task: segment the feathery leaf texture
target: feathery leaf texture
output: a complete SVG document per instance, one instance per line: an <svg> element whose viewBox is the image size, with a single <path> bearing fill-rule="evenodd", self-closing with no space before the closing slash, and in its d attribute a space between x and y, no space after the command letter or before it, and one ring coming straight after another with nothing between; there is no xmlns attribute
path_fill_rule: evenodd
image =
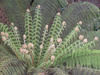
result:
<svg viewBox="0 0 100 75"><path fill-rule="evenodd" d="M92 3L98 7L100 8L100 0L67 0L69 4L70 6L70 4L74 4L76 2L81 2L79 1L84 2L88 2Z"/></svg>
<svg viewBox="0 0 100 75"><path fill-rule="evenodd" d="M96 1L90 0L81 0L82 2L87 1L92 3L98 7L100 8L100 0L94 0Z"/></svg>
<svg viewBox="0 0 100 75"><path fill-rule="evenodd" d="M26 74L31 75L29 74L34 75L38 75L39 73L43 73L45 75L44 72L45 71L41 69L37 69L33 67L32 67L28 69L28 73Z"/></svg>
<svg viewBox="0 0 100 75"><path fill-rule="evenodd" d="M54 19L54 21L50 30L48 33L48 35L46 31L48 31L48 25L46 25L44 32L43 37L38 36L40 35L40 34L42 18L41 14L41 10L40 5L38 5L35 12L34 18L33 21L30 12L29 8L27 12L26 11L25 26L25 36L23 37L24 43L24 44L21 43L20 38L18 31L15 27L11 25L9 29L7 26L8 25L2 25L4 24L0 23L0 28L2 32L7 33L10 35L8 36L5 34L1 36L3 41L4 41L4 44L8 44L12 49L16 55L20 60L25 60L28 65L28 67L32 66L37 68L37 69L41 68L43 69L47 68L51 66L56 66L60 64L62 65L63 61L66 61L67 65L65 66L70 67L74 67L79 64L83 67L84 66L92 67L98 69L100 69L100 67L99 60L96 60L100 57L99 54L100 50L91 50L92 46L96 45L94 40L87 43L86 42L88 41L84 41L85 39L83 41L79 40L75 40L76 36L80 36L78 34L80 31L81 27L78 22L78 24L76 26L69 35L68 35L63 39L61 39L61 36L60 36L64 28L63 26L66 26L66 23L62 24L64 23L61 24L61 17L60 13L57 13ZM93 59L90 58L92 58L92 54L94 54L94 58L96 59ZM94 60L95 60L95 62L91 62ZM6 37L6 41L5 39ZM42 40L40 39L42 38ZM91 59L89 60L88 59Z"/></svg>
<svg viewBox="0 0 100 75"><path fill-rule="evenodd" d="M5 50L6 49L1 46L3 45L0 45L0 75L26 75L26 69L27 65L25 64L26 63L18 59L14 56L10 55L10 53L9 53Z"/></svg>
<svg viewBox="0 0 100 75"><path fill-rule="evenodd" d="M50 68L46 69L46 71L47 75L69 75L69 74L64 72L62 69L56 68Z"/></svg>
<svg viewBox="0 0 100 75"><path fill-rule="evenodd" d="M29 8L30 8L30 4L29 4L28 0L13 0L17 2L20 7L23 11L24 12L26 12L26 9Z"/></svg>
<svg viewBox="0 0 100 75"><path fill-rule="evenodd" d="M9 19L9 21L15 23L15 26L17 26L21 35L21 37L24 33L25 32L24 27L24 15L25 11L22 7L20 7L18 2L15 0L10 0L6 1L8 0L3 0L2 3L2 7L3 7L6 14ZM24 12L22 11L24 10ZM27 8L26 7L26 9L27 9Z"/></svg>
<svg viewBox="0 0 100 75"><path fill-rule="evenodd" d="M97 34L100 34L100 30L96 31L82 31L82 28L80 32L79 34L80 34L87 38L89 42L90 41L96 36L97 38L98 36L98 40L100 40L100 35ZM100 41L96 42L98 43L95 43L95 47L94 45L93 48L90 49L95 50L100 50ZM96 23L96 25L97 25L97 24ZM90 37L91 37L91 38L90 39Z"/></svg>
<svg viewBox="0 0 100 75"><path fill-rule="evenodd" d="M49 34L48 32L48 37L46 39L48 40L43 40L47 42L44 44L44 49L43 54L43 56L45 52L44 51L47 50L50 44L50 39L53 38L54 40L54 44L57 39L57 38L61 38L57 35L59 33L61 25L61 15L56 15L51 28L50 29Z"/></svg>
<svg viewBox="0 0 100 75"><path fill-rule="evenodd" d="M62 13L63 14L62 17L62 21L67 21L65 22L69 25L66 26L66 31L64 31L64 34L69 34L69 33L73 28L74 26L75 28L75 24L78 23L79 19L80 20L83 22L82 29L86 31L93 30L93 27L94 25L90 23L95 23L94 19L99 18L100 14L99 11L100 11L98 7L97 7L91 3L87 2L81 3L83 2L75 2L75 3L66 8L65 9Z"/></svg>
<svg viewBox="0 0 100 75"><path fill-rule="evenodd" d="M84 67L85 68L82 67L78 67L80 68L65 68L65 71L67 71L69 75L100 75L100 71L98 70L93 69Z"/></svg>
<svg viewBox="0 0 100 75"><path fill-rule="evenodd" d="M3 23L0 23L0 31L2 31L9 34L9 38L7 36L7 39L10 39L6 42L5 41L5 45L7 42L11 42L7 45L10 45L11 48L13 45L13 50L15 53L15 54L19 55L16 53L18 52L19 54L19 50L21 45L20 38L17 30L16 32L13 26L10 27L10 28L6 25L3 26ZM16 51L17 51L17 52L16 52Z"/></svg>
<svg viewBox="0 0 100 75"><path fill-rule="evenodd" d="M6 9L9 7L9 9L16 10L15 12L7 10L5 11L13 14L7 16L12 18L10 20L10 21L15 23L15 27L12 23L9 27L0 22L0 29L2 41L4 42L4 45L9 45L7 46L11 47L17 58L13 57L14 56L7 55L2 51L0 51L0 59L1 61L0 66L2 66L2 68L6 68L6 69L1 71L0 70L1 74L6 73L6 75L10 75L13 73L15 73L15 75L20 74L24 75L26 71L26 66L27 64L27 68L35 67L28 71L29 74L33 74L32 70L35 70L35 68L39 69L45 69L44 71L40 71L42 72L42 75L46 69L48 72L46 73L51 74L56 74L58 75L58 72L54 69L53 73L49 70L52 70L47 68L51 67L55 67L59 65L59 63L62 68L63 66L63 62L67 63L66 64L66 67L76 67L80 65L82 67L87 67L91 68L100 69L100 60L97 58L100 58L100 50L95 49L93 46L95 46L97 42L96 42L98 38L96 36L96 40L91 39L89 42L85 37L85 39L81 38L76 38L80 35L82 35L78 32L85 33L81 30L86 30L86 31L90 30L90 29L86 27L90 27L92 25L87 26L88 24L92 24L93 25L97 23L99 24L99 12L100 10L95 6L90 3L86 2L84 3L78 2L80 3L74 3L73 5L66 8L65 9L62 14L58 12L56 15L56 11L59 7L63 7L66 6L67 3L63 1L59 0L59 1L50 0L52 1L47 0L43 0L46 2L40 2L40 5L37 6L35 10L34 16L33 20L31 14L29 9L28 8L24 18L24 8L20 8L21 1L15 1L9 0L8 4L5 0L4 0L2 6ZM53 17L54 19L52 26L51 25L50 30L48 27L50 22ZM23 37L23 41L21 40L22 36L22 34L20 38L20 32L22 31ZM76 22L82 21L83 22L82 27L80 26L81 24ZM63 32L64 32L68 35L66 36L62 36ZM66 75L62 70L61 73L62 75ZM18 72L14 71L18 69L19 69ZM74 68L73 70L71 70L73 75ZM26 64L22 62L24 61L27 63ZM15 7L12 7L14 3ZM10 73L9 69L10 70L13 69ZM32 10L33 13L34 9L34 7ZM37 73L36 71L36 74L40 73L39 72ZM43 5L47 5L47 7L45 6ZM47 9L44 11L42 10ZM25 4L21 3L23 4L22 6ZM65 4L65 5L63 4L64 2ZM25 22L25 26L24 23L24 21ZM66 29L66 30L63 29L67 28ZM68 32L72 31L71 32L71 33ZM6 64L6 66L3 65ZM10 16L13 15L12 17ZM46 25L45 27L43 26ZM44 27L44 32L43 30ZM25 33L24 31L25 28ZM87 73L90 74L92 73ZM55 14L55 18L54 16ZM24 26L24 30L23 28Z"/></svg>
<svg viewBox="0 0 100 75"><path fill-rule="evenodd" d="M67 7L67 1L65 0L34 0L34 2L31 8L31 13L33 14L35 10L35 8L37 5L41 5L41 10L42 18L41 22L42 20L42 31L43 29L47 23L48 25L52 23L52 20L56 14L58 9L65 8L66 5ZM51 27L50 25L49 27Z"/></svg>
<svg viewBox="0 0 100 75"><path fill-rule="evenodd" d="M31 32L33 31L32 20L31 14L27 12L25 15L25 27L24 25L25 29L25 35L27 36L27 40L26 41L28 42L32 42L33 41L29 41L33 38L31 37L32 33Z"/></svg>

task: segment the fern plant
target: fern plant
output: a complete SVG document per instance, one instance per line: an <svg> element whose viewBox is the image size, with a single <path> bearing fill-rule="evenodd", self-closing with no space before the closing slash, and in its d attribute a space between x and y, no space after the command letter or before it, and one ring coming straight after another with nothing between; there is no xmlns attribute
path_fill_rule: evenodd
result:
<svg viewBox="0 0 100 75"><path fill-rule="evenodd" d="M18 29L14 24L13 21L10 26L9 28L8 26L1 23L0 24L0 28L2 41L4 41L5 46L6 44L11 47L17 58L21 60L26 62L27 64L27 68L31 68L30 69L28 74L30 74L32 70L32 69L36 68L37 69L41 69L45 70L50 67L55 67L59 65L59 63L62 67L64 61L67 63L66 67L75 67L79 65L83 67L83 66L97 68L95 69L100 69L100 60L97 59L100 57L100 51L98 50L91 50L92 46L96 45L95 44L95 41L98 41L98 38L96 37L93 38L95 39L89 42L88 41L85 37L85 39L82 38L85 36L81 35L78 35L78 34L80 31L82 22L80 20L77 24L76 27L72 30L70 34L68 35L63 39L61 37L62 32L66 27L66 23L64 20L61 24L61 14L58 12L56 15L51 28L50 27L50 31L48 31L48 25L45 26L42 37L39 36L41 31L42 31L41 28L42 24L41 26L42 20L41 7L39 4L35 10L34 20L32 17L28 8L27 11L25 15L25 24L24 29L25 27L25 32L23 36L23 41L21 41L21 38ZM79 39L75 40L76 36L79 36ZM43 75L43 73L45 71L41 71ZM95 62L92 62L93 61Z"/></svg>
<svg viewBox="0 0 100 75"><path fill-rule="evenodd" d="M100 15L99 11L100 11L98 7L97 7L91 3L87 2L82 2L84 3L80 2L75 2L75 3L66 8L65 9L62 13L63 15L62 16L62 20L66 21L68 25L67 25L66 29L66 33L64 32L63 31L64 36L65 34L69 34L70 31L76 26L75 23L77 23L80 19L83 23L82 28L82 31L92 31L90 30L94 31L94 24L95 24L98 22L94 20L97 19L99 20L100 19Z"/></svg>

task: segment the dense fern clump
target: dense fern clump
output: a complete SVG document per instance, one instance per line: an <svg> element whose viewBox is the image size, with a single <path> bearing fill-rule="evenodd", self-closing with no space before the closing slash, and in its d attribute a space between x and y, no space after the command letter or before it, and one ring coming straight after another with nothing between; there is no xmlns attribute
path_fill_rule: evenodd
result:
<svg viewBox="0 0 100 75"><path fill-rule="evenodd" d="M100 26L99 27L100 21L100 12L99 8L92 4L88 2L83 2L85 3L79 2L71 4L73 5L68 5L68 4L67 0L34 0L34 1L31 8L28 1L30 0L7 0L0 0L0 75L83 75L81 74L88 75L98 75L100 74L99 69L100 71L100 60L97 58L100 58L100 34L100 30L99 32ZM87 68L82 68L85 67Z"/></svg>
<svg viewBox="0 0 100 75"><path fill-rule="evenodd" d="M47 73L48 70L46 69L50 67L55 67L59 65L60 63L60 66L63 66L63 62L67 63L66 64L66 67L76 67L79 65L83 67L84 66L92 68L100 69L100 60L97 59L100 57L100 51L98 50L91 50L91 48L95 45L95 41L98 41L98 39L99 38L95 37L89 42L88 43L88 39L84 38L84 36L83 35L79 35L80 29L81 29L82 21L79 21L75 27L71 32L69 35L67 35L63 40L61 37L62 32L66 27L67 24L64 20L61 24L61 16L60 12L57 13L55 17L52 25L50 29L50 31L48 31L48 25L45 26L43 33L44 34L40 37L42 18L41 10L41 6L39 5L38 5L35 10L34 20L32 17L28 8L27 11L25 14L25 22L24 29L25 27L25 32L23 36L23 41L21 41L21 38L18 29L14 24L13 21L10 25L10 27L7 26L2 23L0 23L0 27L2 42L3 40L4 44L10 46L17 57L17 58L26 62L27 63L27 67L31 69L27 72L30 74L33 68L35 71L35 67L37 69L45 69ZM80 36L79 37L77 40L76 36ZM45 72L41 70L41 73L43 73ZM8 70L7 73L9 72ZM38 70L37 71L38 73Z"/></svg>

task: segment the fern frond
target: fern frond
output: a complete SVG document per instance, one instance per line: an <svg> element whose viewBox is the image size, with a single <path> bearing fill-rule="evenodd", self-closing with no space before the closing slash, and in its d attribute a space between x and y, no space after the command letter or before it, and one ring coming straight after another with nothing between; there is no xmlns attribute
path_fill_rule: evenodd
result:
<svg viewBox="0 0 100 75"><path fill-rule="evenodd" d="M60 9L65 7L67 4L66 5L67 1L65 0L40 0L42 1L38 0L34 0L34 2L31 8L31 10L32 12L30 13L34 13L35 9L35 8L37 5L41 5L41 12L43 16L42 17L42 31L46 24L50 25L49 24L51 25L53 20L52 20L55 16L57 12L57 10L61 10ZM62 4L63 4L63 5L62 6ZM50 26L49 25L49 27L50 27Z"/></svg>
<svg viewBox="0 0 100 75"><path fill-rule="evenodd" d="M27 42L31 42L31 44L33 40L31 40L33 35L32 34L33 29L32 22L32 18L30 12L30 10L28 8L25 16L25 27L24 25L25 30L25 34L27 38L26 40Z"/></svg>
<svg viewBox="0 0 100 75"><path fill-rule="evenodd" d="M63 9L68 6L68 2L65 0L58 0L58 1L62 7Z"/></svg>
<svg viewBox="0 0 100 75"><path fill-rule="evenodd" d="M21 9L21 11L22 9L25 14L27 8L30 8L30 5L29 0L13 0L17 2Z"/></svg>
<svg viewBox="0 0 100 75"><path fill-rule="evenodd" d="M39 36L41 28L41 24L42 20L41 22L42 18L41 12L39 6L36 10L35 14L36 13L35 17L34 15L33 24L33 36L34 34L33 39L35 39L31 42L35 44L37 43L35 42L39 43L40 36L39 38Z"/></svg>
<svg viewBox="0 0 100 75"><path fill-rule="evenodd" d="M24 13L26 12L23 12L22 7L19 6L18 2L17 2L14 0L7 0L9 1L5 0L7 1L3 0L2 3L2 7L3 7L6 14L9 19L10 23L12 22L15 23L19 30L19 32L21 35L22 36L23 35L25 30L24 29L24 25L23 27L24 23Z"/></svg>
<svg viewBox="0 0 100 75"><path fill-rule="evenodd" d="M36 61L35 65L37 62L37 61L39 53L38 54L39 50L39 46L40 42L39 43L40 39L40 35L39 37L41 29L41 25L42 21L41 23L42 18L41 15L42 17L41 13L39 4L37 8L35 11L35 13L33 21L33 28L32 33L33 31L32 35L33 35L31 40L32 40L33 45L34 43L34 48L35 52L34 50L35 56L38 56L34 58L37 59L34 61Z"/></svg>
<svg viewBox="0 0 100 75"><path fill-rule="evenodd" d="M27 67L25 63L25 62L19 60L6 51L2 46L1 44L0 47L0 75L26 75L26 67Z"/></svg>
<svg viewBox="0 0 100 75"><path fill-rule="evenodd" d="M44 44L44 46L41 58L43 57L43 62L45 60L48 55L50 47L52 44L53 43L55 43L58 37L57 34L59 33L61 25L61 17L60 13L56 13L58 14L56 15L53 23L51 28L50 29L49 35L47 36L45 41L43 41L47 43ZM51 44L50 39L53 38L54 42L52 42Z"/></svg>
<svg viewBox="0 0 100 75"><path fill-rule="evenodd" d="M6 39L5 44L8 43L8 44L12 49L15 53L16 54L18 54L16 55L20 57L19 54L20 56L19 50L21 46L20 38L17 30L15 30L14 26L10 26L10 27L9 29L7 25L3 25L3 23L0 23L1 29L2 32L3 30L4 36L1 37L6 37L7 41ZM6 35L6 33L7 33L7 34Z"/></svg>
<svg viewBox="0 0 100 75"><path fill-rule="evenodd" d="M53 38L54 39L54 43L58 37L57 34L59 33L61 25L61 17L60 13L56 13L58 14L56 15L51 28L50 27L49 35L47 37L48 42L46 42L45 47L47 47L47 49L50 44L50 39Z"/></svg>
<svg viewBox="0 0 100 75"><path fill-rule="evenodd" d="M91 41L95 36L99 38L97 39L100 40L100 35L97 34L100 34L100 30L97 31L80 31L80 35L81 34L85 37L87 37L88 41ZM95 50L93 49L99 50L100 49L100 45L99 47L100 43L99 40L96 44L95 42L95 46L92 46L94 47L90 49ZM91 37L91 38L90 39L90 37Z"/></svg>
<svg viewBox="0 0 100 75"><path fill-rule="evenodd" d="M82 62L85 61L84 64L87 64L90 65L89 68L92 64L91 62L89 64L86 61L88 61L89 59L91 59L92 62L94 59L92 60L92 58L90 58L93 53L97 51L97 50L92 53L91 53L93 51L89 50L90 49L94 46L94 41L92 41L86 44L85 44L79 41L74 42L73 44L71 44L70 46L67 46L67 48L64 49L62 49L62 51L61 50L59 54L57 53L57 57L55 58L55 61L57 61L57 63L56 64L59 63L59 64L62 64L60 63L62 60L66 60L67 63L67 67L70 67L72 66L75 67L75 64L77 64L78 65L79 63L82 63L83 64ZM86 61L85 61L85 59L81 59L83 57L84 58L85 55L88 55L88 56L86 56L87 58ZM83 53L84 56L81 56L82 54ZM87 53L90 53L90 54L87 54ZM96 55L97 58L100 56L97 57L97 55ZM79 57L76 57L76 56L79 56ZM99 62L99 60L96 59ZM82 52L81 54L80 51ZM78 59L80 57L80 59ZM70 61L70 59L72 60ZM86 65L84 65L85 67ZM73 56L74 53L74 56ZM99 68L99 65L98 68ZM77 54L77 53L79 53ZM90 54L92 54L90 55ZM69 58L67 59L67 58ZM76 59L74 60L74 59ZM95 65L93 64L93 65ZM97 64L96 65L97 66ZM99 52L99 51L98 52ZM88 57L89 57L89 58ZM97 62L96 62L97 63ZM82 65L83 66L83 65Z"/></svg>
<svg viewBox="0 0 100 75"><path fill-rule="evenodd" d="M62 21L67 21L65 22L69 25L66 26L66 30L62 33L64 34L62 35L69 34L70 30L74 29L72 28L76 26L74 25L77 24L80 19L83 23L82 26L83 31L84 30L87 31L91 30L92 27L93 29L93 24L90 23L95 23L94 19L98 18L100 15L99 11L100 11L98 7L97 7L91 3L87 2L81 3L83 2L77 2L73 4L66 8L65 9L62 14Z"/></svg>

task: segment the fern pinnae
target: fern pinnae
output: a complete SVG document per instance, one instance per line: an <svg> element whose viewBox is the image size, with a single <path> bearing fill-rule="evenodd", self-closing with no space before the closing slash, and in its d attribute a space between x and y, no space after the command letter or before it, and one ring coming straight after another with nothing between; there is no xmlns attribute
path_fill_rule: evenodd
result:
<svg viewBox="0 0 100 75"><path fill-rule="evenodd" d="M85 55L85 56L88 55L88 58L90 55L89 55L90 54L92 55L91 53L93 51L89 52L90 47L93 44L93 41L90 42L89 43L86 43L86 41L84 41L83 39L84 43L86 43L86 44L82 44L81 47L79 47L79 49L75 50L75 48L73 48L73 51L71 55L71 60L73 60L73 61L71 61L71 62L73 62L73 65L74 65L74 62L73 61L75 61L77 64L79 64L79 61L77 61L78 60L78 57L77 56ZM83 62L80 62L82 67L84 64L86 64L85 62L84 63ZM68 58L67 56L65 57L64 58ZM70 61L68 60L69 62L66 63L70 63ZM97 41L97 39L94 40ZM80 60L83 60L83 59L80 59ZM90 64L87 64L87 65L90 65ZM82 52L81 54L80 52ZM73 60L74 58L75 60ZM87 45L89 45L87 46ZM92 47L93 47L93 46ZM75 51L74 50L75 50ZM88 52L88 53L87 52ZM62 59L63 59L63 58ZM87 59L88 60L88 59ZM75 60L76 60L76 61ZM90 62L90 61L89 61Z"/></svg>
<svg viewBox="0 0 100 75"><path fill-rule="evenodd" d="M32 49L28 47L30 53L32 65L34 68L34 60L35 56L34 52L34 48L32 48ZM32 45L33 45L33 44L32 43Z"/></svg>
<svg viewBox="0 0 100 75"><path fill-rule="evenodd" d="M34 16L33 23L33 35L34 35L32 39L33 39L32 43L34 43L35 47L36 47L37 44L35 43L39 43L39 38L40 40L39 36L40 32L38 32L42 29L40 28L41 26L41 21L42 17L41 19L41 15L40 11L41 13L40 9L40 5L38 5L38 8L37 6L35 13L37 14ZM36 48L35 48L35 49L36 49Z"/></svg>
<svg viewBox="0 0 100 75"><path fill-rule="evenodd" d="M7 30L3 32L8 33L9 36L18 49L19 49L21 45L20 38L20 37L18 33L16 25L14 28L14 25L13 27L14 23L11 23L11 25L8 29L8 27L4 29ZM15 37L16 37L16 38L15 39ZM17 43L17 44L16 45L16 43Z"/></svg>
<svg viewBox="0 0 100 75"><path fill-rule="evenodd" d="M57 38L60 37L61 33L62 35L62 29L63 31L66 26L66 22L64 21L63 20L62 25L57 35Z"/></svg>
<svg viewBox="0 0 100 75"><path fill-rule="evenodd" d="M43 59L42 57L42 61L45 61L46 63L47 59L49 58L47 58L50 53L50 50L52 46L52 42L49 47L44 54ZM46 59L46 60L45 60L45 59Z"/></svg>
<svg viewBox="0 0 100 75"><path fill-rule="evenodd" d="M47 50L48 52L48 50L50 46L49 46L51 42L50 41L51 37L52 38L55 40L52 42L56 41L56 34L60 32L59 31L61 26L61 17L60 12L58 12L55 17L54 20L54 21L51 28L50 29L49 35L47 37L47 41L44 46L44 48L45 46L44 51Z"/></svg>
<svg viewBox="0 0 100 75"><path fill-rule="evenodd" d="M76 47L75 45L76 43L76 46L78 41L79 44L80 40L77 41L75 42L63 50L59 53L55 54L56 57L54 61L56 62L57 61L61 61L59 60L64 59L62 58L66 56L66 58L71 55L73 51L74 51ZM56 53L56 52L55 51L55 53Z"/></svg>
<svg viewBox="0 0 100 75"><path fill-rule="evenodd" d="M1 25L0 29L1 27L0 31L7 32L9 28L8 29L7 25L5 25L2 23L0 23L0 27Z"/></svg>
<svg viewBox="0 0 100 75"><path fill-rule="evenodd" d="M58 12L54 19L52 26L50 29L50 31L48 36L48 40L49 42L52 37L55 39L55 37L54 37L58 32L60 28L61 24L61 16L59 12Z"/></svg>
<svg viewBox="0 0 100 75"><path fill-rule="evenodd" d="M12 35L11 37L13 41L14 39L14 44L15 42L17 49L19 47L20 48L21 47L21 43L20 40L21 40L20 36L18 32L18 30L16 26L15 27L11 26L11 29L13 33L9 35ZM16 40L15 38L16 36ZM14 34L15 35L13 35L13 34ZM17 44L16 45L16 43L17 43ZM18 47L17 48L17 46L18 46Z"/></svg>
<svg viewBox="0 0 100 75"><path fill-rule="evenodd" d="M45 59L45 63L48 59L52 54L49 53L51 53L52 45L55 45L53 43L53 39L52 37L50 41L51 43L49 47L45 53L45 54L43 58L44 61ZM74 30L74 32L78 32L79 30L78 26L76 26ZM56 51L56 48L54 46L53 51ZM54 55L56 53L57 54L59 53L54 52ZM71 39L70 36L69 39ZM75 36L74 33L73 34ZM72 34L70 35L72 36ZM62 50L61 48L60 50ZM59 55L61 55L60 53ZM81 22L80 23L81 25ZM80 27L80 26L79 25L79 27ZM74 38L75 38L76 37L74 37ZM69 42L70 42L70 41L69 40ZM59 57L58 56L58 58L59 58Z"/></svg>
<svg viewBox="0 0 100 75"><path fill-rule="evenodd" d="M48 31L48 24L47 26L46 24L45 29L42 39L42 44L40 46L40 51L38 60L38 64L40 62L40 58L42 53L44 42L45 40L46 42L46 35Z"/></svg>
<svg viewBox="0 0 100 75"><path fill-rule="evenodd" d="M83 44L83 46L78 50L85 50L86 48L90 48L89 49L93 47L95 44L95 40L91 41L87 43L88 42L85 42L85 40L83 40L83 43L86 43L87 44Z"/></svg>
<svg viewBox="0 0 100 75"><path fill-rule="evenodd" d="M40 5L37 6L35 14L33 21L30 12L30 10L28 9L25 16L26 16L25 21L25 35L23 35L24 44L22 45L18 34L17 29L16 27L12 26L9 28L5 26L1 26L1 31L3 27L4 34L6 31L9 35L9 36L5 41L5 38L2 40L8 43L9 45L13 50L16 56L20 55L19 56L18 58L22 60L26 61L27 67L28 68L32 67L31 66L38 69L40 68L44 70L47 68L56 66L60 64L62 68L63 61L66 61L68 67L74 67L78 65L79 64L81 64L81 66L87 66L91 67L92 64L94 68L96 67L97 69L99 65L100 68L100 66L98 62L100 62L99 60L96 60L98 56L99 58L99 52L97 57L96 53L97 55L97 52L93 52L94 51L93 50L89 50L93 45L94 47L95 42L93 41L87 43L87 40L85 39L83 40L83 36L81 34L79 37L80 40L76 40L80 27L81 29L80 25L83 23L80 21L69 35L67 35L67 37L62 40L61 38L63 33L64 27L66 27L66 23L67 22L63 21L61 26L61 17L60 13L56 13L58 14L56 15L54 21L50 30L49 34L47 34L48 29L48 25L46 25L43 35L42 39L40 38L41 36L41 21L42 17L41 14ZM94 61L95 60L97 61L92 62L92 59L87 60L89 59L87 58L91 58L93 57ZM19 70L20 68L22 73L23 72L24 73L23 69L22 69L21 68L23 68L23 66L19 68ZM99 38L95 38L96 41ZM10 72L8 67L7 72L8 71ZM19 71L17 73L21 75L21 73L20 74ZM10 74L14 71L13 69ZM95 55L96 56L91 56L93 55L91 54ZM20 41L20 45L19 43L18 41ZM11 66L12 65L7 66L7 67ZM19 65L15 65L13 66L17 66ZM18 64L20 63L15 62ZM11 69L14 67L9 68ZM5 35L4 36L1 37L5 37ZM91 52L88 51L93 51ZM18 67L16 70L17 71ZM87 17L86 19L88 19ZM82 39L83 41L82 43ZM40 45L40 49L39 47ZM92 63L90 63L91 61ZM95 64L96 63L98 64Z"/></svg>
<svg viewBox="0 0 100 75"><path fill-rule="evenodd" d="M8 26L4 25L6 26L3 26L7 28L3 29L3 31L4 35L0 34L2 35L2 41L3 39L6 45L6 42L9 46L10 44L10 46L15 53L17 57L21 59L22 58L18 55L20 55L19 50L19 49L21 45L20 40L18 39L17 41L17 37L19 38L19 36L17 36L19 35L15 36L16 35L15 31L16 32L13 27L13 29L12 29L12 25L9 29ZM11 30L9 30L10 28ZM15 39L15 37L16 37L16 38Z"/></svg>
<svg viewBox="0 0 100 75"><path fill-rule="evenodd" d="M50 29L49 35L47 36L50 36L49 40L50 40L52 36L55 40L54 36L58 33L59 29L60 31L61 23L61 16L59 12L58 12L56 16L55 17L54 21L51 28Z"/></svg>
<svg viewBox="0 0 100 75"><path fill-rule="evenodd" d="M65 58L64 56L66 56L66 58L69 58L67 56L71 54L72 59L74 59L75 56L73 56L74 53L78 53L79 51L81 51L81 50L85 50L84 52L90 49L90 47L92 47L92 44L94 44L94 42L92 41L88 43L86 43L87 41L82 40L85 42L81 42L80 43L77 41L70 45L70 46L64 49L60 54L58 54L58 56L56 56L55 62L56 60L61 60L62 59ZM80 44L78 46L79 46L79 48L77 47L79 49L76 49L76 46L77 46L77 42ZM82 53L85 54L85 53ZM69 50L67 51L67 50ZM66 54L68 54L66 55ZM80 40L79 40L80 41ZM76 43L76 44L75 43ZM86 44L85 43L86 43ZM75 45L74 44L75 44ZM79 54L80 55L80 54ZM59 62L60 62L60 61Z"/></svg>
<svg viewBox="0 0 100 75"><path fill-rule="evenodd" d="M40 5L38 5L35 11L35 13L33 21L33 35L35 36L32 36L32 42L34 45L34 56L36 56L34 62L35 60L35 64L37 64L37 61L39 57L39 52L38 54L39 50L39 46L40 42L39 43L40 39L40 35L39 37L41 29L41 24L42 16L41 18L42 15L40 9L41 9Z"/></svg>
<svg viewBox="0 0 100 75"><path fill-rule="evenodd" d="M44 33L42 39L42 43L44 46L44 42L46 39L46 35L48 31L48 25L46 25L45 28Z"/></svg>
<svg viewBox="0 0 100 75"><path fill-rule="evenodd" d="M66 0L62 1L63 0L59 0L57 1L61 4L62 8L66 8L64 7L68 6L68 2Z"/></svg>
<svg viewBox="0 0 100 75"><path fill-rule="evenodd" d="M25 30L25 34L27 39L26 40L27 43L32 43L32 39L31 41L33 35L32 34L33 29L32 22L32 18L30 12L30 10L29 9L25 10L27 11L25 17L25 27L24 25Z"/></svg>
<svg viewBox="0 0 100 75"><path fill-rule="evenodd" d="M73 41L73 38L75 38L76 35L77 35L77 33L79 30L78 28L80 28L80 25L79 25L74 28L74 30L72 30L72 32L69 35L67 35L67 39L65 39L65 41L62 42L62 44L58 47L58 49L56 50L57 52L54 53L59 54L63 48L64 49L66 46L68 46L68 43L70 45L70 42ZM75 31L75 28L77 31ZM77 29L76 28L77 28ZM78 30L77 29L78 29Z"/></svg>
<svg viewBox="0 0 100 75"><path fill-rule="evenodd" d="M95 51L95 50L92 51L88 49L86 49L82 51L82 50L79 50L80 51L73 54L73 61L78 63L77 64L80 64L81 66L86 66L87 65L87 67L92 67L92 65L94 65L96 63L96 67L98 65L98 68L100 68L100 66L99 65L98 62L100 62L98 59L98 57L100 56L99 54L100 54L100 51ZM68 61L71 60L72 61L72 58L71 59L68 59ZM94 63L94 61L98 61ZM67 62L67 64L70 62ZM93 60L95 60L93 61ZM98 56L98 57L97 56ZM74 63L73 64L74 64Z"/></svg>

